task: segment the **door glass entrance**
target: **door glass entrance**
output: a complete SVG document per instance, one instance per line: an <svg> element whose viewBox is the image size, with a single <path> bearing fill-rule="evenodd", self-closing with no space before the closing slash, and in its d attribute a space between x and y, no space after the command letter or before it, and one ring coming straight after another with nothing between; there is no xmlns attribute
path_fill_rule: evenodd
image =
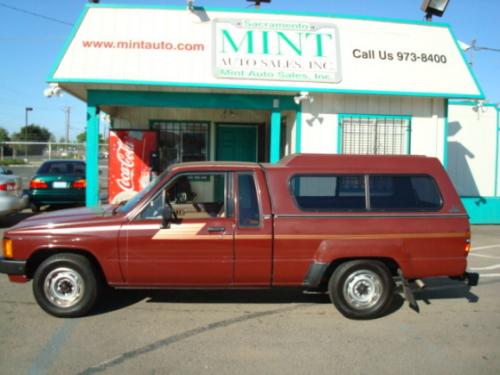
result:
<svg viewBox="0 0 500 375"><path fill-rule="evenodd" d="M237 161L256 162L258 159L258 145L257 141L258 137L257 125L222 124L218 124L216 128L216 160L225 161Z"/></svg>

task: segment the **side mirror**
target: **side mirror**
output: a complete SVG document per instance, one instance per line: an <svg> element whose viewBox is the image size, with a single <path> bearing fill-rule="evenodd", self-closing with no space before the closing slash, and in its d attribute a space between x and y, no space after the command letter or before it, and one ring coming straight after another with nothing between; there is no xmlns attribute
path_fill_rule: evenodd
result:
<svg viewBox="0 0 500 375"><path fill-rule="evenodd" d="M162 218L162 227L164 228L168 228L170 227L170 223L173 221L174 215L173 216L174 213L172 207L169 205L165 205L164 209L163 207Z"/></svg>

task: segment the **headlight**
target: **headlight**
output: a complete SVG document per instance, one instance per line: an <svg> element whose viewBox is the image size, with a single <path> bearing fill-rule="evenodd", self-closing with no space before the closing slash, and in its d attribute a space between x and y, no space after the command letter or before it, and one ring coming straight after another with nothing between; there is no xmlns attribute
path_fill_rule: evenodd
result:
<svg viewBox="0 0 500 375"><path fill-rule="evenodd" d="M3 239L3 254L5 258L12 258L13 256L13 251L12 240L8 239Z"/></svg>

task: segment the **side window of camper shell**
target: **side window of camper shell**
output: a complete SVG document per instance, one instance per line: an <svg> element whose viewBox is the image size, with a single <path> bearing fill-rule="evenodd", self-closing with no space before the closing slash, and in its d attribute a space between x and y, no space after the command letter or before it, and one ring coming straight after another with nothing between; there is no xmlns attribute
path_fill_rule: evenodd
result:
<svg viewBox="0 0 500 375"><path fill-rule="evenodd" d="M442 206L442 197L437 185L432 177L428 175L372 175L369 177L370 205L371 210L378 211L434 211L439 210Z"/></svg>
<svg viewBox="0 0 500 375"><path fill-rule="evenodd" d="M365 188L365 175L296 175L290 179L290 187L292 195L297 205L301 210L313 212L344 211L363 211L366 209Z"/></svg>

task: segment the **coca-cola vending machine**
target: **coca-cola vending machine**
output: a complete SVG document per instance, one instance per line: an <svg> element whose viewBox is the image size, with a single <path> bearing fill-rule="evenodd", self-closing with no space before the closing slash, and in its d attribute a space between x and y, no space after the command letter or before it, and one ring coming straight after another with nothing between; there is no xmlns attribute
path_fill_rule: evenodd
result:
<svg viewBox="0 0 500 375"><path fill-rule="evenodd" d="M144 188L150 183L153 177L154 169L152 165L158 147L157 140L159 134L155 131L129 130L112 130L109 135L108 188L108 199L110 203L119 203L120 201L127 200Z"/></svg>

